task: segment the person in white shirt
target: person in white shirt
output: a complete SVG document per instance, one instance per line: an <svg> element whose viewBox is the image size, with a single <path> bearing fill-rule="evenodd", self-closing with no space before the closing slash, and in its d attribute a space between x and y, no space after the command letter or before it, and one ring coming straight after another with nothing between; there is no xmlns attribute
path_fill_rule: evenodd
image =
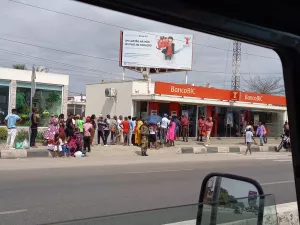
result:
<svg viewBox="0 0 300 225"><path fill-rule="evenodd" d="M160 124L160 144L162 145L166 143L166 140L167 130L170 123L170 119L169 121L168 116L167 114L164 114L164 118L163 116L161 123Z"/></svg>
<svg viewBox="0 0 300 225"><path fill-rule="evenodd" d="M124 142L123 135L123 130L121 124L123 120L123 116L121 115L120 114L118 121L117 119L118 129L117 144L120 144Z"/></svg>
<svg viewBox="0 0 300 225"><path fill-rule="evenodd" d="M248 151L249 151L250 155L252 154L251 149L250 150L251 146L253 140L256 144L255 138L254 140L253 131L252 133L251 128L248 128L246 131L246 136L245 134L247 148L245 154L246 156Z"/></svg>

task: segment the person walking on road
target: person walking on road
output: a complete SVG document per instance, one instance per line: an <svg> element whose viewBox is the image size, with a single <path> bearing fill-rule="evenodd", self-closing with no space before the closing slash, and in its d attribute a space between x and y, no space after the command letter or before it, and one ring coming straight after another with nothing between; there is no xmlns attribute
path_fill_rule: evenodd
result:
<svg viewBox="0 0 300 225"><path fill-rule="evenodd" d="M12 109L12 113L7 115L4 120L4 122L6 125L8 130L7 133L7 143L5 148L13 149L15 139L17 132L17 128L16 126L17 122L21 122L23 120L15 113L17 113L16 109Z"/></svg>
<svg viewBox="0 0 300 225"><path fill-rule="evenodd" d="M206 142L205 146L211 145L210 144L210 138L213 126L212 117L209 117L207 121L205 122L206 138Z"/></svg>
<svg viewBox="0 0 300 225"><path fill-rule="evenodd" d="M181 124L183 136L183 143L184 141L188 142L189 130L189 120L187 116L185 115L184 114L181 120Z"/></svg>
<svg viewBox="0 0 300 225"><path fill-rule="evenodd" d="M265 133L266 135L266 130L264 126L263 126L261 122L259 122L259 125L256 131L256 136L259 136L260 138L260 146L263 146L263 140Z"/></svg>
<svg viewBox="0 0 300 225"><path fill-rule="evenodd" d="M149 139L148 141L149 135L149 128L148 123L146 120L140 128L141 138L141 155L144 156L148 156L146 152L147 152L148 146Z"/></svg>
<svg viewBox="0 0 300 225"><path fill-rule="evenodd" d="M246 156L249 150L250 155L252 154L251 149L252 142L253 140L256 144L253 134L253 131L252 133L251 128L247 128L245 136L246 138L247 149L246 150L245 154Z"/></svg>

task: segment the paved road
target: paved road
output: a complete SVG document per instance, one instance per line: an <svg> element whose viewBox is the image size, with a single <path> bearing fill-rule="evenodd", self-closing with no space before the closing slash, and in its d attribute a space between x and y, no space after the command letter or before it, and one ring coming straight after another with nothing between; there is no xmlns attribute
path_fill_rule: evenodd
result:
<svg viewBox="0 0 300 225"><path fill-rule="evenodd" d="M246 160L198 162L142 164L110 166L97 166L89 167L28 170L0 171L0 224L8 225L44 224L66 220L78 219L132 211L196 203L198 198L202 180L207 173L214 172L224 172L237 174L254 178L261 183L266 193L275 193L277 204L295 201L295 191L293 179L292 166L291 161L277 161L273 158L268 158L251 156L252 160ZM187 217L181 220L196 219ZM179 216L181 213L171 213ZM68 224L76 224L72 222Z"/></svg>

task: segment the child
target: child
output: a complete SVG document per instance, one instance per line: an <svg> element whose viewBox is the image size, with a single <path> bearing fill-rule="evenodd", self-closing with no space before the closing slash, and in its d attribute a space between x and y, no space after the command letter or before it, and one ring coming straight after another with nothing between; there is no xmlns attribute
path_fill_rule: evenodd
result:
<svg viewBox="0 0 300 225"><path fill-rule="evenodd" d="M61 153L61 157L66 157L64 156L70 157L70 149L67 143L68 143L66 139L66 138L65 134L61 133L60 135L59 133L59 147L58 149ZM71 138L70 136L68 140L69 140L70 142Z"/></svg>
<svg viewBox="0 0 300 225"><path fill-rule="evenodd" d="M250 147L251 149L252 139L255 143L256 145L256 142L253 135L253 132L252 132L250 127L246 129L245 139L246 139L247 148L245 154L246 155L247 155L248 150L251 156L252 153L251 151Z"/></svg>
<svg viewBox="0 0 300 225"><path fill-rule="evenodd" d="M149 142L151 146L150 147L155 149L157 148L156 143L157 139L156 138L156 125L151 124L150 126L149 124Z"/></svg>
<svg viewBox="0 0 300 225"><path fill-rule="evenodd" d="M59 151L59 146L60 148L59 141L59 135L57 132L54 137L53 146L54 144L53 153L53 158L56 158L58 156L57 151Z"/></svg>

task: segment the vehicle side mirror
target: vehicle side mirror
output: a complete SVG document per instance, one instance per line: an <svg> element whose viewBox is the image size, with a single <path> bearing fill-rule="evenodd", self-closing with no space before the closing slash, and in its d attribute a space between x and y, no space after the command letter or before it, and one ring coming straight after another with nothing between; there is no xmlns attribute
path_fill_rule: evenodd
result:
<svg viewBox="0 0 300 225"><path fill-rule="evenodd" d="M256 181L252 179L235 175L218 173L213 173L206 176L203 181L201 188L199 200L199 206L196 225L205 225L230 224L234 221L251 220L251 225L262 225L263 220L264 206L263 201L261 201L259 196L263 196L264 194L261 185Z"/></svg>

